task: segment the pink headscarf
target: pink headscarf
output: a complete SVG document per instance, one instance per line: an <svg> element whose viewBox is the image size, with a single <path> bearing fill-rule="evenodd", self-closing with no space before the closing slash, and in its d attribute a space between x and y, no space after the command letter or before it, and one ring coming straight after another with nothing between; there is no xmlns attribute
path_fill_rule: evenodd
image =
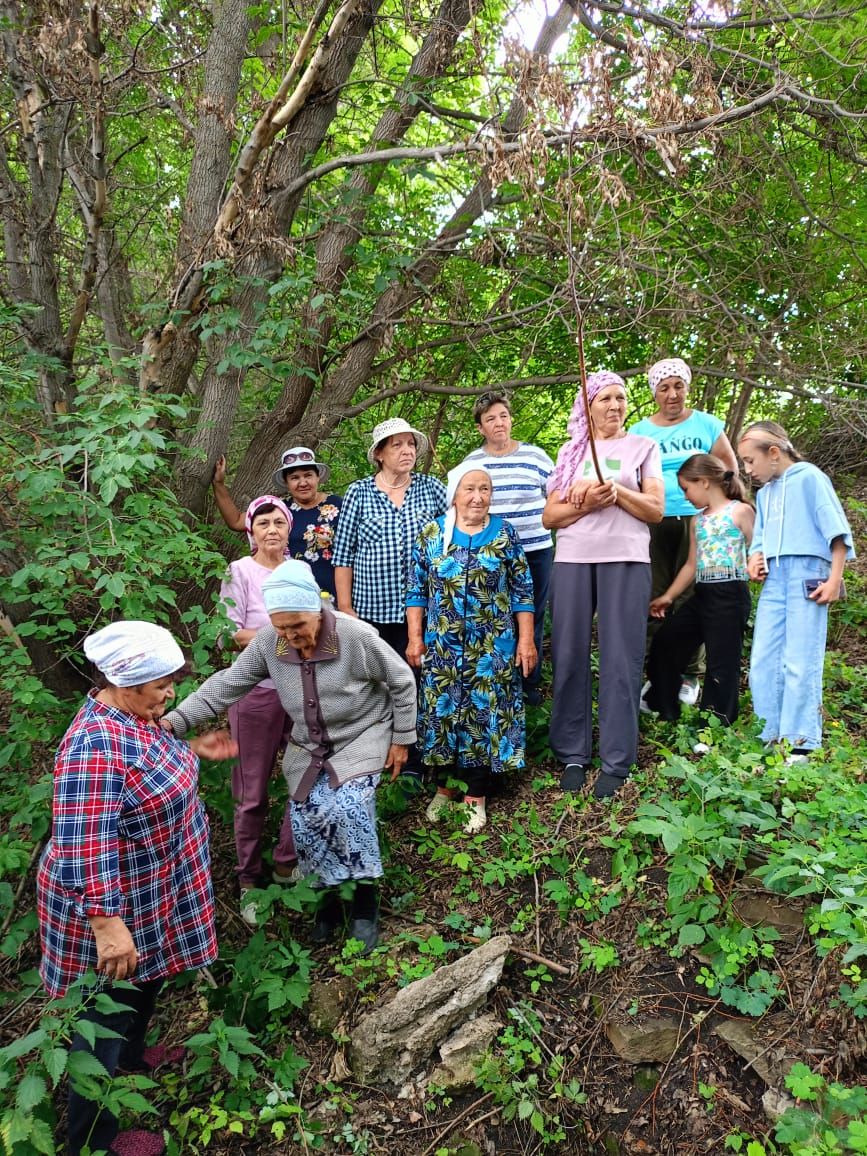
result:
<svg viewBox="0 0 867 1156"><path fill-rule="evenodd" d="M571 439L562 446L559 452L556 465L547 482L547 493L551 494L557 491L565 492L572 484L578 469L585 457L589 443L589 430L583 395L580 389L576 395L566 429ZM625 387L625 382L620 376L611 371L603 370L587 376L587 392L590 403L606 387L617 385Z"/></svg>
<svg viewBox="0 0 867 1156"><path fill-rule="evenodd" d="M655 397L659 383L669 377L676 377L683 381L688 388L691 383L692 375L689 366L680 358L674 357L661 360L655 363L648 372L648 380L650 388Z"/></svg>
<svg viewBox="0 0 867 1156"><path fill-rule="evenodd" d="M250 547L251 555L255 555L258 551L252 532L253 521L258 510L265 505L271 505L284 515L288 523L290 534L293 523L292 515L283 501L278 497L266 494L253 499L247 508L245 516L245 529ZM284 552L287 558L290 555L287 541L287 546Z"/></svg>

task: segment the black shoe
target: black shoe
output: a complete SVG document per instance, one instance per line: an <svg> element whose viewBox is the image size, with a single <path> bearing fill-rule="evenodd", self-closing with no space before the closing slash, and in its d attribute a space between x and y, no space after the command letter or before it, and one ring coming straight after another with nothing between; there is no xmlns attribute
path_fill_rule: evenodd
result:
<svg viewBox="0 0 867 1156"><path fill-rule="evenodd" d="M361 953L362 957L369 955L377 945L379 941L379 921L377 917L373 919L355 918L349 923L348 938L358 940L364 945L364 949Z"/></svg>
<svg viewBox="0 0 867 1156"><path fill-rule="evenodd" d="M338 895L329 895L323 901L316 913L314 925L311 937L313 943L317 945L323 945L331 942L343 921L343 907Z"/></svg>
<svg viewBox="0 0 867 1156"><path fill-rule="evenodd" d="M606 799L615 795L622 787L626 781L626 777L616 776L600 771L594 787L594 797L597 799Z"/></svg>
<svg viewBox="0 0 867 1156"><path fill-rule="evenodd" d="M574 763L565 764L560 780L560 789L567 792L575 792L579 791L584 787L586 776L586 770L582 765Z"/></svg>

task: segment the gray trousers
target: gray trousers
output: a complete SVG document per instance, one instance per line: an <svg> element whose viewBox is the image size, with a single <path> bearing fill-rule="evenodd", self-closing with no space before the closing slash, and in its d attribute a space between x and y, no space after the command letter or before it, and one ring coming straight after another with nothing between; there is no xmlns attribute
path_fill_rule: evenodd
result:
<svg viewBox="0 0 867 1156"><path fill-rule="evenodd" d="M591 655L592 623L596 614L599 660L598 722L599 726L599 752L604 773L626 778L637 759L639 705L647 618L651 587L651 569L648 563L632 562L592 563L554 563L552 582L552 622L553 698L549 744L560 761L590 765L593 729Z"/></svg>

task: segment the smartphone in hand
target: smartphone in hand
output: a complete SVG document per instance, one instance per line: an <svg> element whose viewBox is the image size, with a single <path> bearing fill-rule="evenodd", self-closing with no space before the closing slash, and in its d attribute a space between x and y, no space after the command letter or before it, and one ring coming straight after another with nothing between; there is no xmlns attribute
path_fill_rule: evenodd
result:
<svg viewBox="0 0 867 1156"><path fill-rule="evenodd" d="M822 579L814 578L812 579L807 579L803 581L804 597L810 600L813 600L811 596L817 589L821 585L829 579ZM839 600L844 600L846 596L846 589L845 584L841 579L840 586Z"/></svg>

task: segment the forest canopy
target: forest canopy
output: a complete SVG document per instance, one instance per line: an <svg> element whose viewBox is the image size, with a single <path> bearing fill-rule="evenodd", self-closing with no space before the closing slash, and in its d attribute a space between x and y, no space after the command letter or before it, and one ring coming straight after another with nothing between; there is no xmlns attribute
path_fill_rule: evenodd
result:
<svg viewBox="0 0 867 1156"><path fill-rule="evenodd" d="M696 402L724 417L733 435L749 414L780 414L841 470L863 466L865 207L867 13L860 4L685 4L615 2L512 5L455 0L410 5L368 0L290 6L226 1L140 8L127 3L3 4L0 20L5 58L0 136L3 433L2 601L51 689L65 693L67 657L100 614L186 616L190 643L213 612L197 605L222 562L207 533L209 485L216 459L226 453L237 502L267 487L279 450L295 442L323 448L342 486L365 471L366 434L382 417L401 414L431 432L436 471L451 466L473 445L472 398L494 386L511 392L520 433L556 451L579 374L574 336L583 322L589 368L614 367L632 381L631 413L649 411L643 369L660 354L677 353L695 368Z"/></svg>

